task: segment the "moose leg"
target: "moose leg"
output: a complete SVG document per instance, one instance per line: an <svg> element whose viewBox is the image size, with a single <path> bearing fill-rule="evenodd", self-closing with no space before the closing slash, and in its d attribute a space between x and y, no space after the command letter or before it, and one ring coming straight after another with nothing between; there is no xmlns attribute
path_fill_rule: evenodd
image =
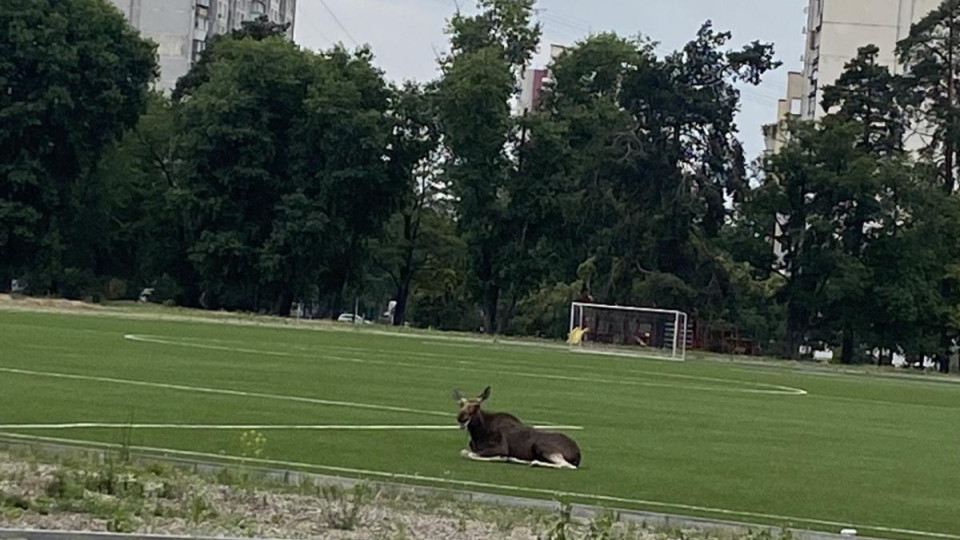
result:
<svg viewBox="0 0 960 540"><path fill-rule="evenodd" d="M562 453L552 453L547 456L547 459L557 468L573 469L577 469L577 467L569 463L564 457Z"/></svg>
<svg viewBox="0 0 960 540"><path fill-rule="evenodd" d="M558 453L554 453L546 456L547 461L535 460L531 462L525 462L532 466L536 466L559 469L571 469L575 470L578 468L565 460L562 454Z"/></svg>
<svg viewBox="0 0 960 540"><path fill-rule="evenodd" d="M461 456L474 460L481 461L508 461L510 458L501 454L497 448L486 448L476 452L465 449L461 450Z"/></svg>

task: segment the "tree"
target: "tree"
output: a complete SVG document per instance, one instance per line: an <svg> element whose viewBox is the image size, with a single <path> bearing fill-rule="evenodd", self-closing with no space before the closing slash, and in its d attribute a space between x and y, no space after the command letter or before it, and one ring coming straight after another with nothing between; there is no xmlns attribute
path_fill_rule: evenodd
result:
<svg viewBox="0 0 960 540"><path fill-rule="evenodd" d="M210 78L210 67L217 59L219 43L229 40L251 39L257 41L285 36L291 23L277 23L270 21L268 15L262 15L255 19L242 22L240 28L236 28L225 34L218 34L209 39L198 60L191 67L189 71L178 80L171 96L173 100L178 102L190 96L194 90Z"/></svg>
<svg viewBox="0 0 960 540"><path fill-rule="evenodd" d="M764 72L776 66L771 46L755 42L739 50L724 50L732 36L714 31L709 21L682 50L658 59L653 45L642 39L629 40L610 34L595 35L562 55L552 67L552 82L544 99L544 111L563 143L549 152L566 160L560 173L568 180L556 183L563 207L562 267L566 282L583 261L594 260L596 275L587 285L594 297L602 302L662 306L699 312L701 318L719 320L729 315L735 280L731 265L725 265L718 235L729 217L724 200L740 201L746 187L746 168L734 121L739 104L738 80L756 85ZM527 154L532 159L534 145Z"/></svg>
<svg viewBox="0 0 960 540"><path fill-rule="evenodd" d="M0 230L0 288L7 288L11 277L29 275L31 290L63 292L66 282L79 276L89 283L96 268L95 240L90 235L101 223L99 186L87 182L89 174L107 145L135 124L146 103L147 85L156 75L153 45L139 37L119 12L103 0L65 0L57 2L14 0L0 6L0 96Z"/></svg>
<svg viewBox="0 0 960 540"><path fill-rule="evenodd" d="M409 83L394 91L391 106L393 127L388 150L389 161L387 170L395 183L405 185L400 208L391 218L385 229L385 235L371 248L376 265L386 273L393 285L395 305L391 322L395 325L403 325L406 319L406 310L412 287L417 274L430 257L438 253L449 240L441 230L444 221L448 219L448 189L441 179L440 134L434 103L435 97L422 87L413 83Z"/></svg>
<svg viewBox="0 0 960 540"><path fill-rule="evenodd" d="M262 39L228 39L220 42L209 68L209 79L198 86L181 107L179 153L184 166L185 205L189 208L190 258L202 281L205 304L286 314L296 299L315 299L323 293L338 297L357 265L366 239L378 233L383 221L395 207L402 185L386 174L385 158L390 125L386 117L388 92L379 71L373 68L368 50L350 54L339 48L321 55L303 51L282 37Z"/></svg>
<svg viewBox="0 0 960 540"><path fill-rule="evenodd" d="M821 124L795 123L791 126L790 141L780 152L767 160L766 169L768 175L761 200L769 205L764 211L769 215L786 216L777 239L785 253L781 270L786 281L778 296L787 307L787 330L793 355L804 339L823 337L835 331L844 332L843 361L853 362L855 345L854 330L863 325L861 306L865 301L871 274L862 257L867 239L863 224L877 220L880 205L875 196L883 191L883 179L876 158L860 146L860 126L854 123L845 123L836 118L829 118Z"/></svg>
<svg viewBox="0 0 960 540"><path fill-rule="evenodd" d="M101 270L105 275L129 281L139 286L155 287L154 300L175 300L188 304L197 295L187 292L195 278L186 257L183 216L176 202L181 183L174 153L176 146L176 112L169 98L160 93L150 93L146 111L135 126L105 152L91 178L102 187L105 211L108 215L108 238L104 238L99 248L103 253Z"/></svg>
<svg viewBox="0 0 960 540"><path fill-rule="evenodd" d="M913 104L911 92L907 93L902 76L891 74L888 67L877 63L879 48L874 45L868 45L858 49L857 56L846 64L844 71L833 85L824 87L822 105L823 109L847 122L857 122L862 128L860 144L867 150L880 156L895 154L903 151L904 138L909 126L905 108Z"/></svg>
<svg viewBox="0 0 960 540"><path fill-rule="evenodd" d="M445 145L451 157L451 164L447 171L457 202L457 222L470 253L472 281L485 318L484 329L491 333L498 331L498 310L503 289L510 287L505 274L508 252L504 247L515 241L528 242L523 230L515 230L512 212L518 179L519 158L511 151L517 148L517 121L511 117L508 102L517 90L517 76L532 56L540 35L539 25L531 25L533 0L481 0L478 5L483 12L471 18L458 13L450 22L451 56L442 62L443 76L438 87L438 100Z"/></svg>
<svg viewBox="0 0 960 540"><path fill-rule="evenodd" d="M960 149L960 108L957 104L957 64L960 60L960 0L944 0L939 6L912 26L909 35L897 44L897 53L900 63L909 67L905 77L907 86L919 92L922 105L916 107L922 131L929 131L925 151L925 158L938 164L943 188L947 193L952 193L956 187L957 154Z"/></svg>

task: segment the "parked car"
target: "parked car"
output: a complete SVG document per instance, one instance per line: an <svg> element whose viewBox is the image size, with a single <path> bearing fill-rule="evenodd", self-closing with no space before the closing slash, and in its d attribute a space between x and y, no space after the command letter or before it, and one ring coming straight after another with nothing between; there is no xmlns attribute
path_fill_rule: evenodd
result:
<svg viewBox="0 0 960 540"><path fill-rule="evenodd" d="M358 324L371 324L371 321L367 321L360 315L356 315L356 317L350 313L343 313L337 317L337 321L340 322Z"/></svg>

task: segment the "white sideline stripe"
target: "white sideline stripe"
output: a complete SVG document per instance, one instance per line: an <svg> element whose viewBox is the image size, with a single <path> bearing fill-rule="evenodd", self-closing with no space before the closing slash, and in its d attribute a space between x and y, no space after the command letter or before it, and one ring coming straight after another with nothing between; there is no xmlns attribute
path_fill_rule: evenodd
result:
<svg viewBox="0 0 960 540"><path fill-rule="evenodd" d="M960 535L931 531L925 531L883 526L858 524L757 512L734 510L695 505L619 497L606 495L573 492L445 478L354 468L258 458L247 458L183 450L142 446L125 446L121 444L0 432L0 436L14 439L105 448L123 448L143 452L208 459L215 461L226 461L288 467L304 470L314 470L353 475L461 486L473 488L481 488L559 498L571 498L651 507L668 508L719 515L768 520L783 523L803 523L836 528L854 528L872 531L894 533L952 540L960 540Z"/></svg>
<svg viewBox="0 0 960 540"><path fill-rule="evenodd" d="M28 370L4 367L0 367L0 372L15 374L19 375L99 382L166 389L189 392L193 392L289 401L331 406L335 406L396 412L420 414L450 418L453 413L448 413L400 407L302 397L271 394L205 387L182 385L127 379ZM583 426L561 426L546 422L536 422L534 428L551 429L565 429L582 430ZM452 427L444 429L460 429L455 423ZM121 424L126 427L130 424Z"/></svg>
<svg viewBox="0 0 960 540"><path fill-rule="evenodd" d="M172 430L297 430L309 431L314 430L347 431L451 431L460 429L459 425L419 425L397 424L378 425L310 424L296 425L274 424L189 424L161 423L77 422L75 423L48 423L0 424L0 429L39 430L57 430L111 428ZM533 428L544 430L582 430L583 426L563 425L534 425Z"/></svg>
<svg viewBox="0 0 960 540"><path fill-rule="evenodd" d="M713 381L721 381L728 384L741 384L755 388L714 387L672 383L663 383L625 379L610 379L508 370L499 369L497 373L529 378L558 380L574 382L592 382L633 386L669 388L679 388L702 391L772 395L807 395L807 391L802 389L772 384L728 379L714 379L691 376L685 378ZM279 351L269 351L174 340L152 335L124 334L124 338L132 341L179 346L222 351L290 357L307 357L306 355ZM460 372L469 371L488 373L490 369L482 369L465 366L456 367L452 366L415 364L398 361L387 361L352 358L322 354L308 356L312 358L319 357L334 360L355 363L424 369L431 369Z"/></svg>
<svg viewBox="0 0 960 540"><path fill-rule="evenodd" d="M0 367L0 372L30 376L109 383L210 394L259 398L322 405L418 414L447 417L453 416L449 413L401 407L303 397L204 387L152 382L129 379L37 371L4 367Z"/></svg>

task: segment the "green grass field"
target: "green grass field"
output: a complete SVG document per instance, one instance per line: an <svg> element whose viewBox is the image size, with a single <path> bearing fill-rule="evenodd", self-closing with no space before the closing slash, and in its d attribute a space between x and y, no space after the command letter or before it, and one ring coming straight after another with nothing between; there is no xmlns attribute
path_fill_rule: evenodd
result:
<svg viewBox="0 0 960 540"><path fill-rule="evenodd" d="M960 428L960 385L935 379L909 379L703 361L675 362L577 354L562 349L433 339L425 335L390 336L369 332L185 322L0 310L0 433L119 444L125 438L126 427L26 428L22 424L71 423L245 425L455 425L456 406L449 395L454 386L471 395L492 384L491 410L508 410L528 421L583 426L572 432L584 452L583 467L575 472L469 461L459 456L466 434L456 430L376 430L260 429L267 436L264 463L285 462L322 472L382 478L391 473L406 481L548 498L556 491L581 502L835 531L849 524L865 535L913 538L960 538ZM130 442L137 446L230 456L241 455L240 430L212 429L136 428Z"/></svg>

